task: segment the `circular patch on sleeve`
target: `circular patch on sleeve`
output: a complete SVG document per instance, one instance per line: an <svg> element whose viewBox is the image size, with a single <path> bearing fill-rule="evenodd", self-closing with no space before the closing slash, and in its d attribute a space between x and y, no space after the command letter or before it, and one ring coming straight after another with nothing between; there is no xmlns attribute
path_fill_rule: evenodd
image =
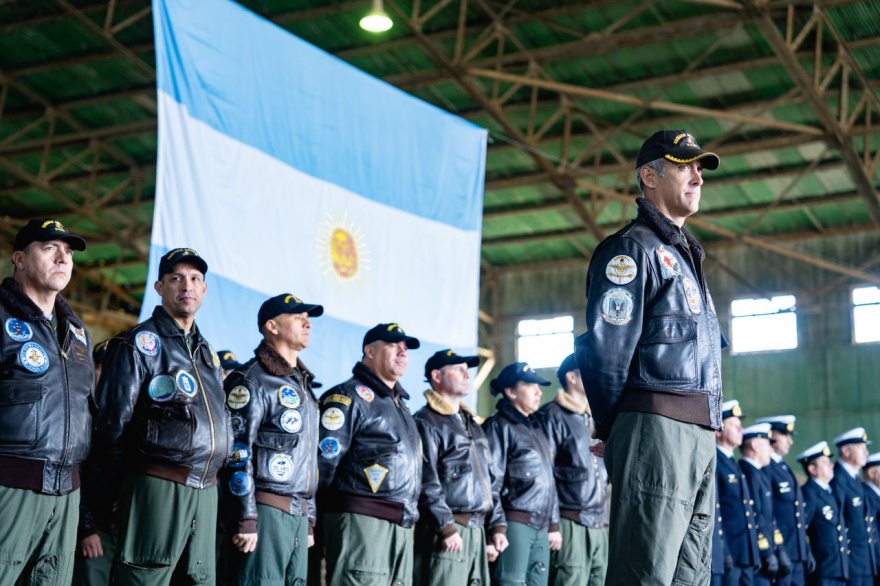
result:
<svg viewBox="0 0 880 586"><path fill-rule="evenodd" d="M321 418L321 423L324 428L328 430L333 431L340 429L344 425L345 419L344 413L339 409L335 407L332 407L325 410Z"/></svg>
<svg viewBox="0 0 880 586"><path fill-rule="evenodd" d="M273 479L281 481L286 481L292 478L294 470L292 458L286 454L275 454L270 459L268 465L270 475Z"/></svg>
<svg viewBox="0 0 880 586"><path fill-rule="evenodd" d="M624 325L631 321L634 308L634 296L627 290L620 288L612 288L605 292L601 300L601 313L603 320L613 325Z"/></svg>
<svg viewBox="0 0 880 586"><path fill-rule="evenodd" d="M19 358L20 362L24 368L34 373L43 373L49 368L49 357L44 348L37 343L33 342L29 342L23 345L19 353Z"/></svg>
<svg viewBox="0 0 880 586"><path fill-rule="evenodd" d="M234 469L243 468L246 464L250 457L250 451L246 445L242 442L234 442L232 453L227 462L227 466Z"/></svg>
<svg viewBox="0 0 880 586"><path fill-rule="evenodd" d="M230 409L240 409L246 406L250 399L250 391L246 386L240 385L233 388L229 393L227 397L227 403Z"/></svg>
<svg viewBox="0 0 880 586"><path fill-rule="evenodd" d="M301 403L301 399L296 389L289 385L283 385L278 390L279 403L283 406L288 408L295 409L299 407Z"/></svg>
<svg viewBox="0 0 880 586"><path fill-rule="evenodd" d="M8 318L5 323L5 329L7 333L14 341L23 342L30 340L33 336L33 332L30 324L15 318Z"/></svg>
<svg viewBox="0 0 880 586"><path fill-rule="evenodd" d="M369 388L363 385L356 385L355 389L358 395L363 399L368 402L372 402L374 399L374 392Z"/></svg>
<svg viewBox="0 0 880 586"><path fill-rule="evenodd" d="M161 402L165 402L171 400L175 394L176 388L174 378L169 375L158 375L151 380L148 386L148 394L154 401Z"/></svg>
<svg viewBox="0 0 880 586"><path fill-rule="evenodd" d="M302 427L302 416L299 411L292 409L288 409L281 413L280 422L282 429L289 433L298 433Z"/></svg>
<svg viewBox="0 0 880 586"><path fill-rule="evenodd" d="M221 362L219 356L213 348L213 347L209 346L209 349L211 354L213 366L216 368L220 368L221 366Z"/></svg>
<svg viewBox="0 0 880 586"><path fill-rule="evenodd" d="M244 418L241 414L237 413L231 415L231 424L233 435L234 437L238 437L244 434L246 427L246 423Z"/></svg>
<svg viewBox="0 0 880 586"><path fill-rule="evenodd" d="M195 378L188 372L181 370L179 370L175 378L176 386L184 395L191 398L195 396L197 392L197 384Z"/></svg>
<svg viewBox="0 0 880 586"><path fill-rule="evenodd" d="M605 273L607 278L613 283L620 285L624 285L633 281L636 277L638 273L638 269L634 259L626 255L619 255L614 257L607 263Z"/></svg>
<svg viewBox="0 0 880 586"><path fill-rule="evenodd" d="M152 357L158 354L161 345L159 339L155 333L145 330L136 334L135 339L135 344L138 350L144 355Z"/></svg>
<svg viewBox="0 0 880 586"><path fill-rule="evenodd" d="M335 438L326 438L321 441L319 446L322 457L329 459L336 457L340 451L340 446L339 441Z"/></svg>
<svg viewBox="0 0 880 586"><path fill-rule="evenodd" d="M229 488L231 493L236 496L244 496L250 493L251 485L251 480L247 473L243 471L239 471L232 474L229 481Z"/></svg>
<svg viewBox="0 0 880 586"><path fill-rule="evenodd" d="M682 284L685 296L690 310L695 314L701 314L702 310L701 295L698 287L694 281L688 277L682 278Z"/></svg>

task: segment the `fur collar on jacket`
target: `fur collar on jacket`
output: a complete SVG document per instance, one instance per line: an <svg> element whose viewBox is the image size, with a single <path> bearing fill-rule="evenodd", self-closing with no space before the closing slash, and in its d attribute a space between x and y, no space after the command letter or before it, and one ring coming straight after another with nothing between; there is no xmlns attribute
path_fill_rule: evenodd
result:
<svg viewBox="0 0 880 586"><path fill-rule="evenodd" d="M0 284L0 299L12 315L25 321L38 322L46 318L42 311L25 293L12 277L7 277ZM55 299L54 312L59 324L63 324L66 329L68 322L76 327L82 327L83 324L60 294Z"/></svg>
<svg viewBox="0 0 880 586"><path fill-rule="evenodd" d="M680 243L681 239L680 234L684 236L691 250L699 257L701 261L705 260L706 255L701 245L696 239L687 229L683 227L679 229L670 219L663 215L657 206L643 197L640 197L635 200L638 207L638 219L646 223L653 228L656 233L668 244L673 246Z"/></svg>
<svg viewBox="0 0 880 586"><path fill-rule="evenodd" d="M257 359L268 372L274 376L291 376L295 374L294 367L290 365L288 361L277 352L274 347L264 339L255 350L255 355ZM302 362L298 357L297 359L297 366L303 374L305 380L310 381L315 377Z"/></svg>
<svg viewBox="0 0 880 586"><path fill-rule="evenodd" d="M424 393L429 407L438 413L444 415L455 415L456 411L452 407L441 395L432 389L428 389ZM476 414L461 402L460 406L460 410L475 419L477 418Z"/></svg>

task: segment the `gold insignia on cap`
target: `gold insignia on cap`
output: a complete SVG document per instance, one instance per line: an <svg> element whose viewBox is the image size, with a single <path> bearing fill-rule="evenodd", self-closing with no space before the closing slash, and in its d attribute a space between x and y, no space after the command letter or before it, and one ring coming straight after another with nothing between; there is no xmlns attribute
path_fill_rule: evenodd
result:
<svg viewBox="0 0 880 586"><path fill-rule="evenodd" d="M699 148L694 137L688 133L681 133L674 138L673 143L674 145L678 145L679 142L683 140L682 146L689 147L695 147Z"/></svg>
<svg viewBox="0 0 880 586"><path fill-rule="evenodd" d="M794 430L794 423L788 423L786 427L786 428L789 432L793 432Z"/></svg>
<svg viewBox="0 0 880 586"><path fill-rule="evenodd" d="M826 456L830 456L831 454L830 448L826 445L823 449L822 451L822 455Z"/></svg>
<svg viewBox="0 0 880 586"><path fill-rule="evenodd" d="M528 372L530 370L530 366L527 364L523 367L522 371L524 372Z"/></svg>
<svg viewBox="0 0 880 586"><path fill-rule="evenodd" d="M45 229L52 225L54 225L56 231L67 232L65 228L59 221L53 220L48 220L41 225L41 229Z"/></svg>
<svg viewBox="0 0 880 586"><path fill-rule="evenodd" d="M732 415L737 417L741 417L742 415L742 411L739 405L737 405L733 407L732 411Z"/></svg>
<svg viewBox="0 0 880 586"><path fill-rule="evenodd" d="M403 333L403 331L398 324L394 323L392 323L387 327L387 331L392 332L390 331L395 331L395 330L401 333Z"/></svg>
<svg viewBox="0 0 880 586"><path fill-rule="evenodd" d="M292 300L296 303L301 305L302 301L294 295L290 294L288 294L284 299L284 304L289 304L292 298Z"/></svg>
<svg viewBox="0 0 880 586"><path fill-rule="evenodd" d="M867 434L865 433L863 433L862 437L862 441L867 442L868 438Z"/></svg>
<svg viewBox="0 0 880 586"><path fill-rule="evenodd" d="M223 358L225 360L236 360L236 359L235 355L231 352L228 352L224 353Z"/></svg>
<svg viewBox="0 0 880 586"><path fill-rule="evenodd" d="M455 354L452 350L448 350L446 353L447 356L450 357L454 356Z"/></svg>

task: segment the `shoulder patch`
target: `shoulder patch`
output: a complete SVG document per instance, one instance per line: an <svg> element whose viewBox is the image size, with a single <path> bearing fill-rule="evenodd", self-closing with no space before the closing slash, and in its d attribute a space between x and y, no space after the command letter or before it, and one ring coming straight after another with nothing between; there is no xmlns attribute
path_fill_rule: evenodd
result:
<svg viewBox="0 0 880 586"><path fill-rule="evenodd" d="M22 366L29 371L35 373L43 373L49 368L49 356L45 349L37 343L33 342L27 342L22 347L19 353L19 360Z"/></svg>
<svg viewBox="0 0 880 586"><path fill-rule="evenodd" d="M374 392L369 388L363 385L356 385L355 389L357 393L361 398L367 402L372 402L374 399Z"/></svg>
<svg viewBox="0 0 880 586"><path fill-rule="evenodd" d="M251 487L251 480L245 471L239 471L232 474L229 481L229 488L231 493L236 496L244 496L250 493Z"/></svg>
<svg viewBox="0 0 880 586"><path fill-rule="evenodd" d="M227 404L229 408L235 410L240 409L246 406L250 399L250 391L246 386L240 385L233 388L229 393L227 397Z"/></svg>
<svg viewBox="0 0 880 586"><path fill-rule="evenodd" d="M329 437L322 440L319 446L321 455L326 459L331 459L337 456L341 450L339 441L335 438L329 438Z"/></svg>
<svg viewBox="0 0 880 586"><path fill-rule="evenodd" d="M236 413L231 415L231 426L234 437L239 437L245 433L246 427L246 423L244 417L240 413Z"/></svg>
<svg viewBox="0 0 880 586"><path fill-rule="evenodd" d="M250 451L244 443L236 441L233 445L232 453L227 462L227 466L234 469L243 468L246 464L250 457Z"/></svg>
<svg viewBox="0 0 880 586"><path fill-rule="evenodd" d="M215 368L220 368L221 366L220 358L219 357L215 350L210 345L208 346L212 359L212 363Z"/></svg>
<svg viewBox="0 0 880 586"><path fill-rule="evenodd" d="M352 401L349 397L339 394L332 394L324 399L323 403L327 403L334 402L342 404L346 406L350 405Z"/></svg>
<svg viewBox="0 0 880 586"><path fill-rule="evenodd" d="M33 336L33 331L31 325L27 322L14 318L8 318L5 323L5 329L7 334L15 341L22 342L29 341Z"/></svg>
<svg viewBox="0 0 880 586"><path fill-rule="evenodd" d="M633 281L636 277L638 273L638 269L634 259L626 255L619 255L614 257L607 263L605 271L606 277L613 283L620 285L624 285Z"/></svg>
<svg viewBox="0 0 880 586"><path fill-rule="evenodd" d="M321 423L324 428L328 430L333 431L340 429L344 425L345 419L345 415L339 408L331 407L324 411L321 418Z"/></svg>
<svg viewBox="0 0 880 586"><path fill-rule="evenodd" d="M627 290L620 288L612 288L604 293L601 300L601 315L604 321L613 325L624 325L631 321L635 303L634 296Z"/></svg>
<svg viewBox="0 0 880 586"><path fill-rule="evenodd" d="M138 350L144 355L152 357L157 355L160 349L161 344L157 335L150 331L145 330L136 334L135 340L135 344Z"/></svg>

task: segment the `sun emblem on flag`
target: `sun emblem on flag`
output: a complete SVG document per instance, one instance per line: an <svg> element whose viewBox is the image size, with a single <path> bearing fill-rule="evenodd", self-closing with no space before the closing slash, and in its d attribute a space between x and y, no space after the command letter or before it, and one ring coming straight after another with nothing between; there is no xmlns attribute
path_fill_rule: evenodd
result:
<svg viewBox="0 0 880 586"><path fill-rule="evenodd" d="M346 212L341 218L328 214L323 221L319 229L317 238L318 260L324 275L333 273L341 281L352 281L357 279L363 271L368 270L370 265L370 256L366 246L366 239L360 228L351 221Z"/></svg>

